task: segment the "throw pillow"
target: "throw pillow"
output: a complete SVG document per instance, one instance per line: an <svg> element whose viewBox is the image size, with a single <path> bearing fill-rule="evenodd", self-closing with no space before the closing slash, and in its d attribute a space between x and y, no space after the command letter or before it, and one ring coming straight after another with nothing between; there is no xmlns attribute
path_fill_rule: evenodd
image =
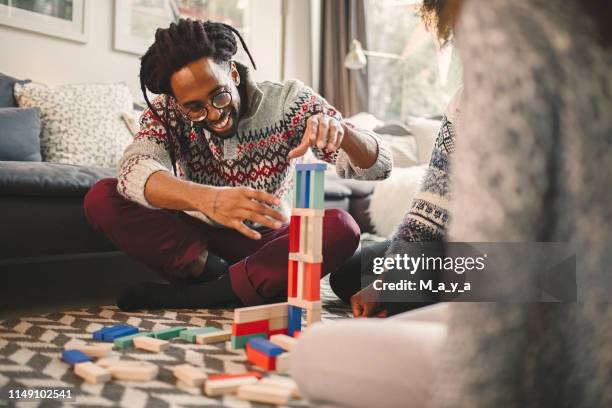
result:
<svg viewBox="0 0 612 408"><path fill-rule="evenodd" d="M79 84L50 87L39 84L15 84L15 97L20 107L38 107L41 112L42 131L41 136L41 152L44 161L60 163L106 167L115 167L123 152L133 139L122 117L123 112L132 110L132 98L128 87L123 84Z"/></svg>
<svg viewBox="0 0 612 408"><path fill-rule="evenodd" d="M0 73L0 108L13 107L17 106L14 96L13 92L13 88L15 83L28 83L28 80L18 80L14 78L4 74Z"/></svg>
<svg viewBox="0 0 612 408"><path fill-rule="evenodd" d="M0 108L0 161L41 161L40 146L40 141L39 137L41 128L39 114L38 110L34 108Z"/></svg>
<svg viewBox="0 0 612 408"><path fill-rule="evenodd" d="M418 149L419 164L428 164L430 160L434 144L439 132L441 124L441 120L435 120L415 117L410 119L409 125L413 135L415 136Z"/></svg>

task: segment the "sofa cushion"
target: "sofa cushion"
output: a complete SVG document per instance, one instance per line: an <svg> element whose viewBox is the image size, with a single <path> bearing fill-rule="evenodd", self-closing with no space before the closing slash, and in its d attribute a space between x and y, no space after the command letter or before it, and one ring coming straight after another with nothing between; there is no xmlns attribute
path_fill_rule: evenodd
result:
<svg viewBox="0 0 612 408"><path fill-rule="evenodd" d="M116 169L37 162L0 162L0 196L66 197L83 197L93 184L102 178L111 177L116 177Z"/></svg>
<svg viewBox="0 0 612 408"><path fill-rule="evenodd" d="M39 137L41 128L39 114L38 110L34 108L0 108L0 160L5 161L41 161L40 146L40 141Z"/></svg>
<svg viewBox="0 0 612 408"><path fill-rule="evenodd" d="M115 167L126 148L133 140L131 133L122 118L123 114L132 110L132 96L126 84L80 84L51 87L39 84L16 84L14 88L16 99L20 107L38 107L41 111L42 132L41 137L41 152L44 161L60 163L107 167Z"/></svg>
<svg viewBox="0 0 612 408"><path fill-rule="evenodd" d="M4 74L0 72L0 108L11 107L16 107L17 105L14 96L13 88L15 83L28 83L30 80L17 80L17 79Z"/></svg>

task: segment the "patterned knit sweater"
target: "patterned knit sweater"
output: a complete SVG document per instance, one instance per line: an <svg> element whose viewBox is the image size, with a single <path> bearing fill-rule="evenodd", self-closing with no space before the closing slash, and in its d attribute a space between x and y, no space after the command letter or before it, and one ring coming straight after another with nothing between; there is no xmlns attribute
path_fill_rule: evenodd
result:
<svg viewBox="0 0 612 408"><path fill-rule="evenodd" d="M342 121L342 115L318 95L299 81L289 81L283 84L270 82L255 83L245 66L237 64L245 88L247 100L246 113L242 116L235 136L225 141L194 123L185 120L178 111L174 99L167 96L158 96L151 102L161 115L167 102L171 126L179 132L187 142L180 153L178 142L168 135L164 128L149 109L144 110L140 120L140 129L133 142L126 150L119 164L118 191L123 197L149 208L154 208L145 198L144 192L147 179L157 171L173 171L169 150L172 143L177 154L176 164L178 176L185 180L212 186L246 186L268 192L281 199L280 211L288 215L290 208L289 198L295 161L287 158L289 152L300 143L310 116L321 112ZM375 134L361 131L374 139L378 146L378 157L374 165L366 170L352 164L342 149L333 154L312 147L313 152L317 158L336 165L336 170L340 177L372 180L388 178L392 165L391 154ZM208 218L198 212L186 212L193 216L208 222Z"/></svg>
<svg viewBox="0 0 612 408"><path fill-rule="evenodd" d="M412 242L442 241L449 221L449 214L448 210L450 197L449 182L449 160L454 151L457 129L461 124L461 109L463 88L459 88L449 104L432 151L430 162L422 181L420 190L416 193L409 211L393 236L391 244L387 252L391 254L406 253L406 245Z"/></svg>

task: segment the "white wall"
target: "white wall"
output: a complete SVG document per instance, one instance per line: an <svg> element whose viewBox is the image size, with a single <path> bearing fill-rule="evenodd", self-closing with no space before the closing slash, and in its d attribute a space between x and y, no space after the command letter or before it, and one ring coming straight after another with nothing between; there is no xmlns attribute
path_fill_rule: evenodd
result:
<svg viewBox="0 0 612 408"><path fill-rule="evenodd" d="M141 100L138 77L139 67L139 56L113 50L113 0L89 0L88 5L92 7L90 37L88 43L82 44L0 25L0 71L22 79L26 78L51 85L87 82L123 82L127 83L136 99ZM281 0L252 0L251 18L252 36L248 44L258 64L258 69L254 76L259 80L280 80L280 62ZM310 13L305 14L309 8L309 0L290 0L287 44L286 77L300 79L308 84L312 83L310 52Z"/></svg>

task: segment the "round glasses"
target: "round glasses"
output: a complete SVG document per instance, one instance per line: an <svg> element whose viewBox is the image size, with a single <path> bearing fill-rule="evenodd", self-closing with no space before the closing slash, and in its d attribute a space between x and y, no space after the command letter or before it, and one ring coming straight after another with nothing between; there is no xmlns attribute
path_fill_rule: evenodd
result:
<svg viewBox="0 0 612 408"><path fill-rule="evenodd" d="M213 96L210 103L205 105L200 109L195 110L184 107L177 103L177 105L182 114L190 120L195 122L202 121L206 119L208 115L208 106L211 105L217 109L223 109L227 107L231 104L232 100L232 94L228 91L221 91Z"/></svg>

